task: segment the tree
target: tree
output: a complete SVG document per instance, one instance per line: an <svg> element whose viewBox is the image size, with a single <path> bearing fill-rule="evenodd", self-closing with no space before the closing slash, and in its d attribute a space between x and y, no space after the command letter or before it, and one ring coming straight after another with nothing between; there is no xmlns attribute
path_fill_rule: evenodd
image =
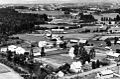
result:
<svg viewBox="0 0 120 79"><path fill-rule="evenodd" d="M41 51L41 56L45 56L44 46L43 48L42 46Z"/></svg>
<svg viewBox="0 0 120 79"><path fill-rule="evenodd" d="M120 38L116 37L114 39L114 44L117 44L117 42L119 39Z"/></svg>
<svg viewBox="0 0 120 79"><path fill-rule="evenodd" d="M103 21L106 21L106 17L103 17Z"/></svg>
<svg viewBox="0 0 120 79"><path fill-rule="evenodd" d="M100 66L100 61L98 59L96 62L96 68L99 68Z"/></svg>
<svg viewBox="0 0 120 79"><path fill-rule="evenodd" d="M116 17L116 21L120 21L120 16L118 14Z"/></svg>
<svg viewBox="0 0 120 79"><path fill-rule="evenodd" d="M31 14L27 13L29 14L21 13L20 13L11 8L1 8L0 11L0 22L3 24L0 24L0 33L5 34L5 33L10 34L14 34L18 33L27 32L34 30L34 28L33 30L34 25L43 24L48 20L48 18L46 14L41 15L35 14Z"/></svg>
<svg viewBox="0 0 120 79"><path fill-rule="evenodd" d="M92 69L95 69L96 68L95 64L96 66L95 61L93 61L92 64Z"/></svg>
<svg viewBox="0 0 120 79"><path fill-rule="evenodd" d="M78 53L79 47L76 43L76 45L74 45L74 50L75 48L74 53L77 57Z"/></svg>
<svg viewBox="0 0 120 79"><path fill-rule="evenodd" d="M95 56L95 50L96 49L92 48L89 53L91 59L93 59Z"/></svg>
<svg viewBox="0 0 120 79"><path fill-rule="evenodd" d="M106 19L107 22L109 20L107 16Z"/></svg>
<svg viewBox="0 0 120 79"><path fill-rule="evenodd" d="M48 21L48 16L45 14L43 14L43 17L45 21Z"/></svg>
<svg viewBox="0 0 120 79"><path fill-rule="evenodd" d="M105 40L105 41L107 45L107 46L111 46L111 42L109 38Z"/></svg>
<svg viewBox="0 0 120 79"><path fill-rule="evenodd" d="M109 21L109 24L111 24L111 21Z"/></svg>
<svg viewBox="0 0 120 79"><path fill-rule="evenodd" d="M109 17L109 21L112 21L112 18Z"/></svg>
<svg viewBox="0 0 120 79"><path fill-rule="evenodd" d="M77 56L80 57L80 58L83 62L84 65L86 61L90 62L90 57L87 53L87 52L83 45L81 45L78 50L79 50Z"/></svg>
<svg viewBox="0 0 120 79"><path fill-rule="evenodd" d="M101 21L104 21L104 19L105 18L101 17Z"/></svg>

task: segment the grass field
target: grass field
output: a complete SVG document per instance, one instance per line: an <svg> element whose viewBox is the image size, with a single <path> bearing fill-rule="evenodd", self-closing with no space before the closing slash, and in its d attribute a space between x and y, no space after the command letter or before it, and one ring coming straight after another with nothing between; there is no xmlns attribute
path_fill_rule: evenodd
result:
<svg viewBox="0 0 120 79"><path fill-rule="evenodd" d="M49 39L47 39L42 35L44 34L17 34L19 35L14 35L15 37L19 37L21 39L31 41L38 41L36 42L40 41L44 41ZM64 36L64 38L70 38L83 39L88 39L94 36L94 34L92 33L85 33L81 34L59 34L57 35Z"/></svg>
<svg viewBox="0 0 120 79"><path fill-rule="evenodd" d="M42 34L18 34L13 36L18 37L21 39L32 42L35 42L44 41L48 39L44 38Z"/></svg>

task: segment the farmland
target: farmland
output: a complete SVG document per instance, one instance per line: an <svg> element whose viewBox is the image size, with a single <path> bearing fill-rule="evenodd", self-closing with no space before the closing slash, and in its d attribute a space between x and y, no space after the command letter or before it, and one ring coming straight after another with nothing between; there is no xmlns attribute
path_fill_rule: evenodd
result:
<svg viewBox="0 0 120 79"><path fill-rule="evenodd" d="M46 4L48 5L35 5L31 7L25 7L21 6L19 7L15 7L11 6L6 9L1 9L2 11L1 15L5 15L0 17L2 22L0 26L1 26L1 51L0 56L4 58L1 61L1 62L11 67L17 71L18 73L23 73L24 75L28 74L28 79L30 78L34 78L34 73L36 78L37 79L43 79L50 75L54 75L54 77L58 77L62 79L66 77L69 79L73 77L75 79L79 75L81 79L95 79L96 74L98 71L105 70L108 66L112 66L117 64L118 61L120 61L120 49L119 51L120 45L119 43L120 39L119 40L120 36L117 31L116 29L116 34L112 33L110 34L108 31L117 25L119 26L120 17L118 12L115 13L115 10L111 10L114 11L109 13L108 9L98 6L94 8L93 9L91 5L80 7L63 7L59 8L59 5L52 4L50 5ZM19 66L24 69L27 70L27 74L26 72L21 72L22 70L19 72ZM59 74L59 72L62 72L62 78ZM18 8L25 8L23 9L16 9ZM79 65L73 65L75 64L73 63L77 64ZM80 67L75 67L75 66L79 66ZM10 29L7 27L11 27ZM49 9L50 11L47 10Z"/></svg>
<svg viewBox="0 0 120 79"><path fill-rule="evenodd" d="M39 14L44 14L57 16L55 15L64 15L64 12L62 11L36 11L24 10L16 10L19 11L21 13L26 13Z"/></svg>

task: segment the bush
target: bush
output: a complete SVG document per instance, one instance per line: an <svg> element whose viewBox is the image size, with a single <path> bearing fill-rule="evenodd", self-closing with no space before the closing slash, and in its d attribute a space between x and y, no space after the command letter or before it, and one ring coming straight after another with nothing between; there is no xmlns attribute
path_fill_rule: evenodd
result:
<svg viewBox="0 0 120 79"><path fill-rule="evenodd" d="M100 61L100 65L105 66L106 66L110 64L110 60L107 60L105 57L104 59Z"/></svg>
<svg viewBox="0 0 120 79"><path fill-rule="evenodd" d="M116 49L116 53L120 53L120 49Z"/></svg>

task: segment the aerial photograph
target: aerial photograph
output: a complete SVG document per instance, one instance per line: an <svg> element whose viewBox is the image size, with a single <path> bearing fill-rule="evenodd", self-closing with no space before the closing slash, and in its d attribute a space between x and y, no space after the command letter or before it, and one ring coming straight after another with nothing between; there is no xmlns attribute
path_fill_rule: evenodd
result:
<svg viewBox="0 0 120 79"><path fill-rule="evenodd" d="M0 0L0 79L120 79L120 0Z"/></svg>

